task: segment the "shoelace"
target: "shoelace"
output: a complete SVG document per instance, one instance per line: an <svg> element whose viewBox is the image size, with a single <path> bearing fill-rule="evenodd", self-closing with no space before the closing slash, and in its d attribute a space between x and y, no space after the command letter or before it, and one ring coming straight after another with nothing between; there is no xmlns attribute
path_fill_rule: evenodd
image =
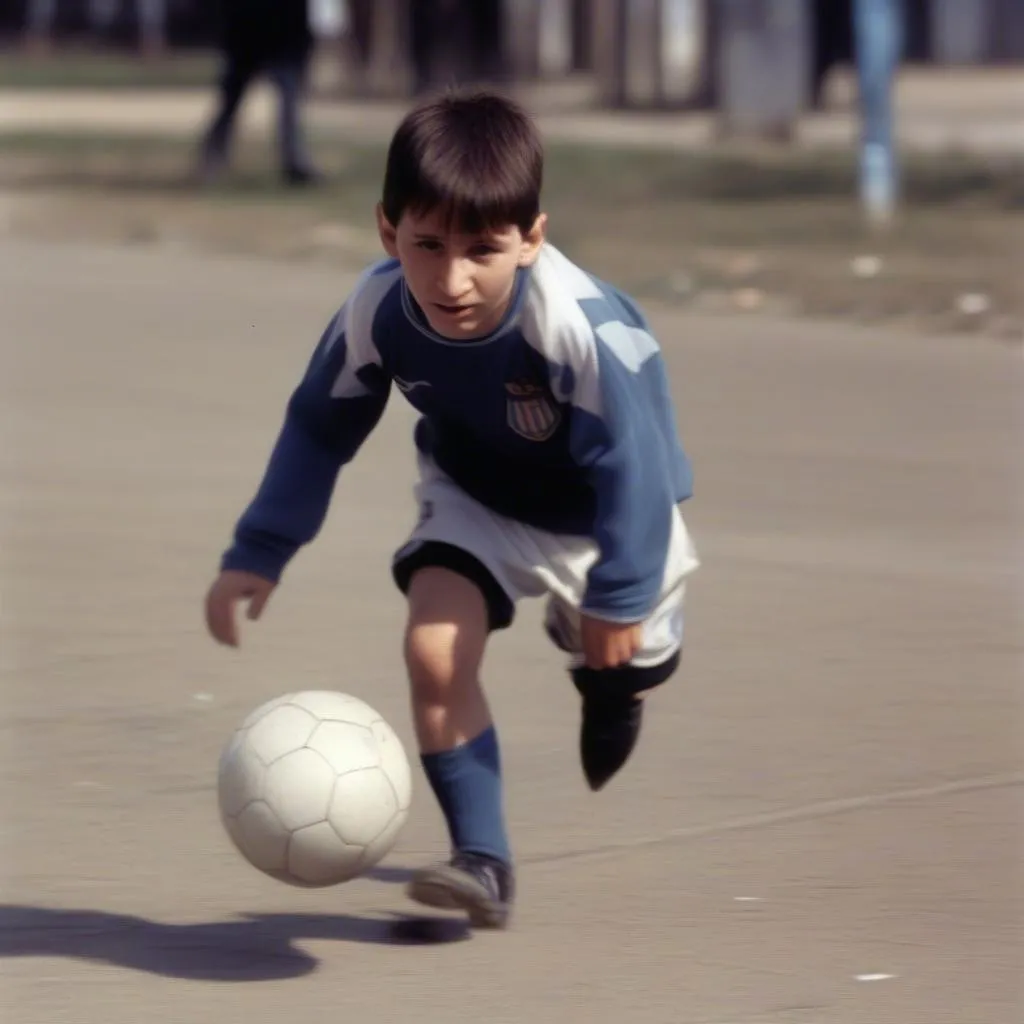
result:
<svg viewBox="0 0 1024 1024"><path fill-rule="evenodd" d="M471 875L497 897L502 891L501 879L498 866L491 863L483 857L465 856L456 856L452 862L455 866Z"/></svg>

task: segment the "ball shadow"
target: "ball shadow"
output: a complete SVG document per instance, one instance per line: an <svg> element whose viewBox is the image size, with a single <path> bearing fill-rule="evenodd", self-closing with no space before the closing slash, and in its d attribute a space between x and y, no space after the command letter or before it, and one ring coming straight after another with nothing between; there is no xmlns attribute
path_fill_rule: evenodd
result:
<svg viewBox="0 0 1024 1024"><path fill-rule="evenodd" d="M295 942L308 939L395 945L440 944L465 940L470 936L467 924L459 919L390 915L379 918L329 914L249 914L230 921L179 925L98 910L2 905L0 909L0 957L70 957L173 978L227 982L279 980L307 975L317 969L320 960L296 947Z"/></svg>
<svg viewBox="0 0 1024 1024"><path fill-rule="evenodd" d="M380 882L399 885L407 883L412 877L414 872L412 868L378 865L365 872L365 877Z"/></svg>

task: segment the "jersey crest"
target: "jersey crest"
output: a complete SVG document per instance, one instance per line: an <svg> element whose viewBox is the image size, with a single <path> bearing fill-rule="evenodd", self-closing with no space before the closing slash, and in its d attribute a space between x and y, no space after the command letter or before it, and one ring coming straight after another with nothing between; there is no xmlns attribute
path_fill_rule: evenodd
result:
<svg viewBox="0 0 1024 1024"><path fill-rule="evenodd" d="M546 387L527 379L519 379L505 384L508 393L507 406L507 423L513 431L527 440L541 442L550 438L556 431L561 421L562 415L561 411Z"/></svg>

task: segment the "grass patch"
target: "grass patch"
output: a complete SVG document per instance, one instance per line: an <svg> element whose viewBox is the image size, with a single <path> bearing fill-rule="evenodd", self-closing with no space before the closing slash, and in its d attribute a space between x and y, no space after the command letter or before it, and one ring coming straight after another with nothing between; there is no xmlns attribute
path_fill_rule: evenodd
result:
<svg viewBox="0 0 1024 1024"><path fill-rule="evenodd" d="M27 54L14 49L5 51L0 66L0 90L75 90L140 91L191 88L209 88L216 79L219 59L214 51L181 52L177 51L157 58L144 60L133 54L93 48L83 51L63 47L49 54Z"/></svg>
<svg viewBox="0 0 1024 1024"><path fill-rule="evenodd" d="M617 149L559 144L549 148L545 201L552 218L551 239L595 272L644 297L707 308L767 310L1013 335L1021 323L1018 271L1020 238L1024 236L1024 180L1018 160L982 160L965 154L909 157L905 166L905 202L898 225L882 237L864 226L855 198L854 160L849 153L776 150L687 153ZM278 183L270 143L245 142L237 152L237 170L221 185L200 190L188 181L195 144L186 139L62 134L0 135L0 187L28 201L21 229L153 241L173 237L177 243L290 258L313 258L357 263L378 254L371 213L379 193L385 146L318 137L314 148L331 178L322 189L290 192ZM982 293L989 303L982 313L960 311L958 301L965 293ZM865 253L877 258L874 274L866 262L852 263Z"/></svg>

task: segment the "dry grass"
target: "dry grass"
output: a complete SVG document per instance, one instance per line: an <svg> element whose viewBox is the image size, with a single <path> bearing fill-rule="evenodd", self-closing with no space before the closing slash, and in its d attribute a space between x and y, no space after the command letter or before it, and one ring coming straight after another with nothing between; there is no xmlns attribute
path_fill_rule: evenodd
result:
<svg viewBox="0 0 1024 1024"><path fill-rule="evenodd" d="M898 225L882 237L865 229L855 199L853 164L849 154L772 151L687 154L561 146L550 149L546 194L554 241L597 273L639 294L673 303L901 323L929 330L965 330L1019 339L1023 317L1019 287L1024 230L1024 182L1019 165L961 156L915 158L906 167L904 208ZM244 252L276 258L329 260L353 266L379 254L371 220L383 161L383 147L318 140L318 154L332 178L324 188L290 193L278 184L265 145L240 149L233 178L214 188L200 189L189 183L192 147L179 139L56 135L12 135L0 139L0 186L8 196L8 229L52 237L86 237L140 244L171 244ZM980 312L963 312L960 299L970 294L984 295L988 305Z"/></svg>

